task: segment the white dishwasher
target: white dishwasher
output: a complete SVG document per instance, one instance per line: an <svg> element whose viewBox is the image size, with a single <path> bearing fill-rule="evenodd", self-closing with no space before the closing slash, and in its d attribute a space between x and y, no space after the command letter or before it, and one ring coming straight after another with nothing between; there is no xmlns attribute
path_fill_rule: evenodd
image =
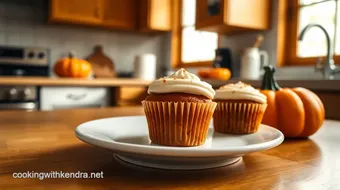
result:
<svg viewBox="0 0 340 190"><path fill-rule="evenodd" d="M69 109L74 108L80 108L101 107L110 106L110 94L109 88L95 87L41 87L40 92L40 109L43 110Z"/></svg>

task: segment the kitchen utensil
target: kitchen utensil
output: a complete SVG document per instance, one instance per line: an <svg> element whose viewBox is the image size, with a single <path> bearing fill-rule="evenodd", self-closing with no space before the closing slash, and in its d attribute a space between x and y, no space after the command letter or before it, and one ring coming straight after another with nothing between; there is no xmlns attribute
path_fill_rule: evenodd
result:
<svg viewBox="0 0 340 190"><path fill-rule="evenodd" d="M259 35L256 39L256 40L253 46L255 48L259 48L262 43L264 39L263 35Z"/></svg>
<svg viewBox="0 0 340 190"><path fill-rule="evenodd" d="M121 161L154 168L183 170L200 169L204 169L218 167L234 163L241 159L243 155L272 148L281 144L284 139L283 134L276 129L265 125L261 125L259 131L253 134L241 135L231 135L218 133L214 132L211 122L206 142L204 145L195 147L175 147L163 146L151 143L148 134L148 128L145 116L132 116L128 117L119 117L96 120L87 122L77 127L75 131L76 136L81 140L87 143L113 151L116 158Z"/></svg>
<svg viewBox="0 0 340 190"><path fill-rule="evenodd" d="M263 68L264 66L268 66L268 55L266 51L261 51L257 48L252 47L250 48L246 48L241 58L241 70L240 74L241 78L248 79L259 79L262 74L263 76ZM261 60L261 55L263 58L262 63Z"/></svg>
<svg viewBox="0 0 340 190"><path fill-rule="evenodd" d="M92 66L94 77L98 78L111 77L115 77L116 75L116 73L114 63L109 57L105 55L103 51L103 47L99 45L98 45L94 47L94 51L87 59L91 64Z"/></svg>
<svg viewBox="0 0 340 190"><path fill-rule="evenodd" d="M134 68L134 76L135 78L139 78L145 80L154 80L156 77L156 56L153 54L143 54L135 57Z"/></svg>
<svg viewBox="0 0 340 190"><path fill-rule="evenodd" d="M263 68L264 66L268 66L268 54L266 51L260 50L258 48L261 44L263 40L264 39L262 35L259 35L256 40L253 46L253 47L246 48L242 53L241 60L241 66L240 77L246 79L255 79L253 80L259 79L261 75L263 75L264 71ZM261 56L263 57L262 62L261 60Z"/></svg>

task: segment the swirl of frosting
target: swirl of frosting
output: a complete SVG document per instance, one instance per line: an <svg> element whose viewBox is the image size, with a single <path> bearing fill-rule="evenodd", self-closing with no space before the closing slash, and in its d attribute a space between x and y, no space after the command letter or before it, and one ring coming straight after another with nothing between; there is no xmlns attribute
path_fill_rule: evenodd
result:
<svg viewBox="0 0 340 190"><path fill-rule="evenodd" d="M182 68L177 71L171 75L167 77L159 78L161 79L156 80L149 86L148 91L149 94L154 93L176 93L176 92L192 94L198 95L202 95L210 99L213 99L215 92L211 85L207 83L200 80L200 78Z"/></svg>
<svg viewBox="0 0 340 190"><path fill-rule="evenodd" d="M249 100L254 101L260 103L264 103L268 102L266 96L262 94L262 93L255 89L251 86L242 82L239 82L235 84L228 84L223 86L216 90L216 94L214 99L227 100L231 100L229 99L236 100Z"/></svg>

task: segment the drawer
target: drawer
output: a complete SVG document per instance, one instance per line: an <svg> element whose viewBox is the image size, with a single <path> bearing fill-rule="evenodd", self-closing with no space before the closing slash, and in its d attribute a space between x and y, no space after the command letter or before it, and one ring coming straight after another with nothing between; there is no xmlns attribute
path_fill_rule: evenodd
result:
<svg viewBox="0 0 340 190"><path fill-rule="evenodd" d="M106 88L98 88L76 87L42 87L40 93L40 106L42 110L51 110L61 108L68 108L89 107L101 107L109 105L109 90Z"/></svg>
<svg viewBox="0 0 340 190"><path fill-rule="evenodd" d="M119 92L118 99L118 105L121 106L141 106L141 101L143 101L147 96L147 88L143 87L121 87Z"/></svg>

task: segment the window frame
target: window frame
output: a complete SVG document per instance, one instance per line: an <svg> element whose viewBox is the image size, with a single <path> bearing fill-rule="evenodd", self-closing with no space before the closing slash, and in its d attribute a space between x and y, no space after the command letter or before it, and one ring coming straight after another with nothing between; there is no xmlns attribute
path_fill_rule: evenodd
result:
<svg viewBox="0 0 340 190"><path fill-rule="evenodd" d="M319 58L325 60L326 56L308 57L297 57L298 35L298 29L299 7L299 0L289 0L287 1L279 1L278 21L278 66L308 66L315 65ZM340 62L340 55L334 55L333 58L336 65Z"/></svg>
<svg viewBox="0 0 340 190"><path fill-rule="evenodd" d="M212 66L213 60L206 61L184 62L182 60L182 33L183 29L182 24L182 1L184 0L172 0L172 21L171 42L171 66L174 68L178 68L199 67L208 67ZM218 36L217 41L218 39L217 47L220 47L220 36L218 33Z"/></svg>

